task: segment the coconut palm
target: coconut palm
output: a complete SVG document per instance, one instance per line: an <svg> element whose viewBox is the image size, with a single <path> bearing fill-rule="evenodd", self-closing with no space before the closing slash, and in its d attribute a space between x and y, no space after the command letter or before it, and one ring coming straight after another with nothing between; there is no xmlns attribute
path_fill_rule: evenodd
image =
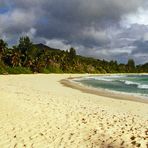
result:
<svg viewBox="0 0 148 148"><path fill-rule="evenodd" d="M0 39L0 60L1 62L5 54L5 52L7 48L7 44L8 43L4 42L4 40Z"/></svg>
<svg viewBox="0 0 148 148"><path fill-rule="evenodd" d="M5 57L5 59L4 60L7 65L11 65L12 67L21 66L21 57L22 55L20 50L17 50L19 49L15 46L11 49L7 50Z"/></svg>

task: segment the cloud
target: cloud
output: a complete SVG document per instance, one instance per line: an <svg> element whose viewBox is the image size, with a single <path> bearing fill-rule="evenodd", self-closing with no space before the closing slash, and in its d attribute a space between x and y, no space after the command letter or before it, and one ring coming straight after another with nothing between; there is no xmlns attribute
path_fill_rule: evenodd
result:
<svg viewBox="0 0 148 148"><path fill-rule="evenodd" d="M129 0L127 3L122 0L56 0L13 0L14 1L6 0L2 0L3 6L10 8L5 12L0 14L0 32L2 37L8 40L11 44L16 42L21 35L28 35L36 42L42 42L52 47L64 49L74 46L79 54L96 57L108 59L112 59L114 58L120 61L126 61L128 57L134 57L134 53L136 52L135 48L140 50L138 52L142 54L145 50L141 49L137 42L142 40L147 41L148 39L148 25L146 20L148 15L147 6L148 6L146 0ZM142 62L146 60L144 59Z"/></svg>
<svg viewBox="0 0 148 148"><path fill-rule="evenodd" d="M7 39L7 41L10 41L10 43L15 43L22 34L24 34L24 32L27 32L32 29L36 21L36 17L33 11L27 12L20 9L14 9L14 10L6 12L7 13L0 14L0 33L3 35L0 37Z"/></svg>
<svg viewBox="0 0 148 148"><path fill-rule="evenodd" d="M139 7L135 15L134 13L132 14L130 14L126 16L123 16L122 18L122 22L126 27L130 27L132 24L147 25L148 25L148 20L147 22L148 18L148 10L144 9L140 7L140 9Z"/></svg>
<svg viewBox="0 0 148 148"><path fill-rule="evenodd" d="M66 43L64 40L59 40L55 39L49 40L45 39L45 43L47 46L59 49L64 50L69 50L71 47L71 45L67 44Z"/></svg>
<svg viewBox="0 0 148 148"><path fill-rule="evenodd" d="M23 36L27 36L32 39L35 37L36 33L36 29L34 28L30 28L28 32L24 32L20 35Z"/></svg>

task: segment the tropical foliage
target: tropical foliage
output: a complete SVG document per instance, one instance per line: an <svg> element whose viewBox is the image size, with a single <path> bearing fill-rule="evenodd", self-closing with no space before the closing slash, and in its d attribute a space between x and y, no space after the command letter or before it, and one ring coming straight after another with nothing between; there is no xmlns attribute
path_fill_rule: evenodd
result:
<svg viewBox="0 0 148 148"><path fill-rule="evenodd" d="M116 61L112 61L108 62L109 61L102 60L86 57L81 56L76 54L76 50L73 48L68 49L70 50L64 51L63 51L59 49L54 49L42 44L33 44L27 35L26 37L21 37L18 45L11 47L13 48L8 48L8 44L0 38L0 73L2 74L6 74L11 73L9 74L30 73L123 73L148 72L148 63L147 63L143 65L138 65L136 66L134 61L133 59L129 59L127 63L128 64L121 64Z"/></svg>

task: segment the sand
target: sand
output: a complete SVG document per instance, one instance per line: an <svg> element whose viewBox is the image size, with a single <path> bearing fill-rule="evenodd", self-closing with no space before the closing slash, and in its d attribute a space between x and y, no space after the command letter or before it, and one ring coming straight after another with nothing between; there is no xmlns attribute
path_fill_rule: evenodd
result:
<svg viewBox="0 0 148 148"><path fill-rule="evenodd" d="M62 80L71 77L87 76L85 75L59 74L50 74L48 75L40 74L34 75L1 75L0 78L0 148L20 148L24 147L31 148L93 148L105 148L109 147L118 148L133 148L137 147L146 148L148 147L148 103L126 100L114 99L109 97L99 96L95 94L91 94L65 86L59 82Z"/></svg>

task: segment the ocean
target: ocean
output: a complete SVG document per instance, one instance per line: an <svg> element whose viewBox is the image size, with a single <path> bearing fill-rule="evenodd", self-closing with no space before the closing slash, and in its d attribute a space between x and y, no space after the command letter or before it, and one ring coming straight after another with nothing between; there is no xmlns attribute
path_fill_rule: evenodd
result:
<svg viewBox="0 0 148 148"><path fill-rule="evenodd" d="M148 97L148 75L112 75L108 76L92 76L88 77L80 78L73 80L87 86L99 89L99 88L108 90L116 92L120 92L125 93L137 95Z"/></svg>

